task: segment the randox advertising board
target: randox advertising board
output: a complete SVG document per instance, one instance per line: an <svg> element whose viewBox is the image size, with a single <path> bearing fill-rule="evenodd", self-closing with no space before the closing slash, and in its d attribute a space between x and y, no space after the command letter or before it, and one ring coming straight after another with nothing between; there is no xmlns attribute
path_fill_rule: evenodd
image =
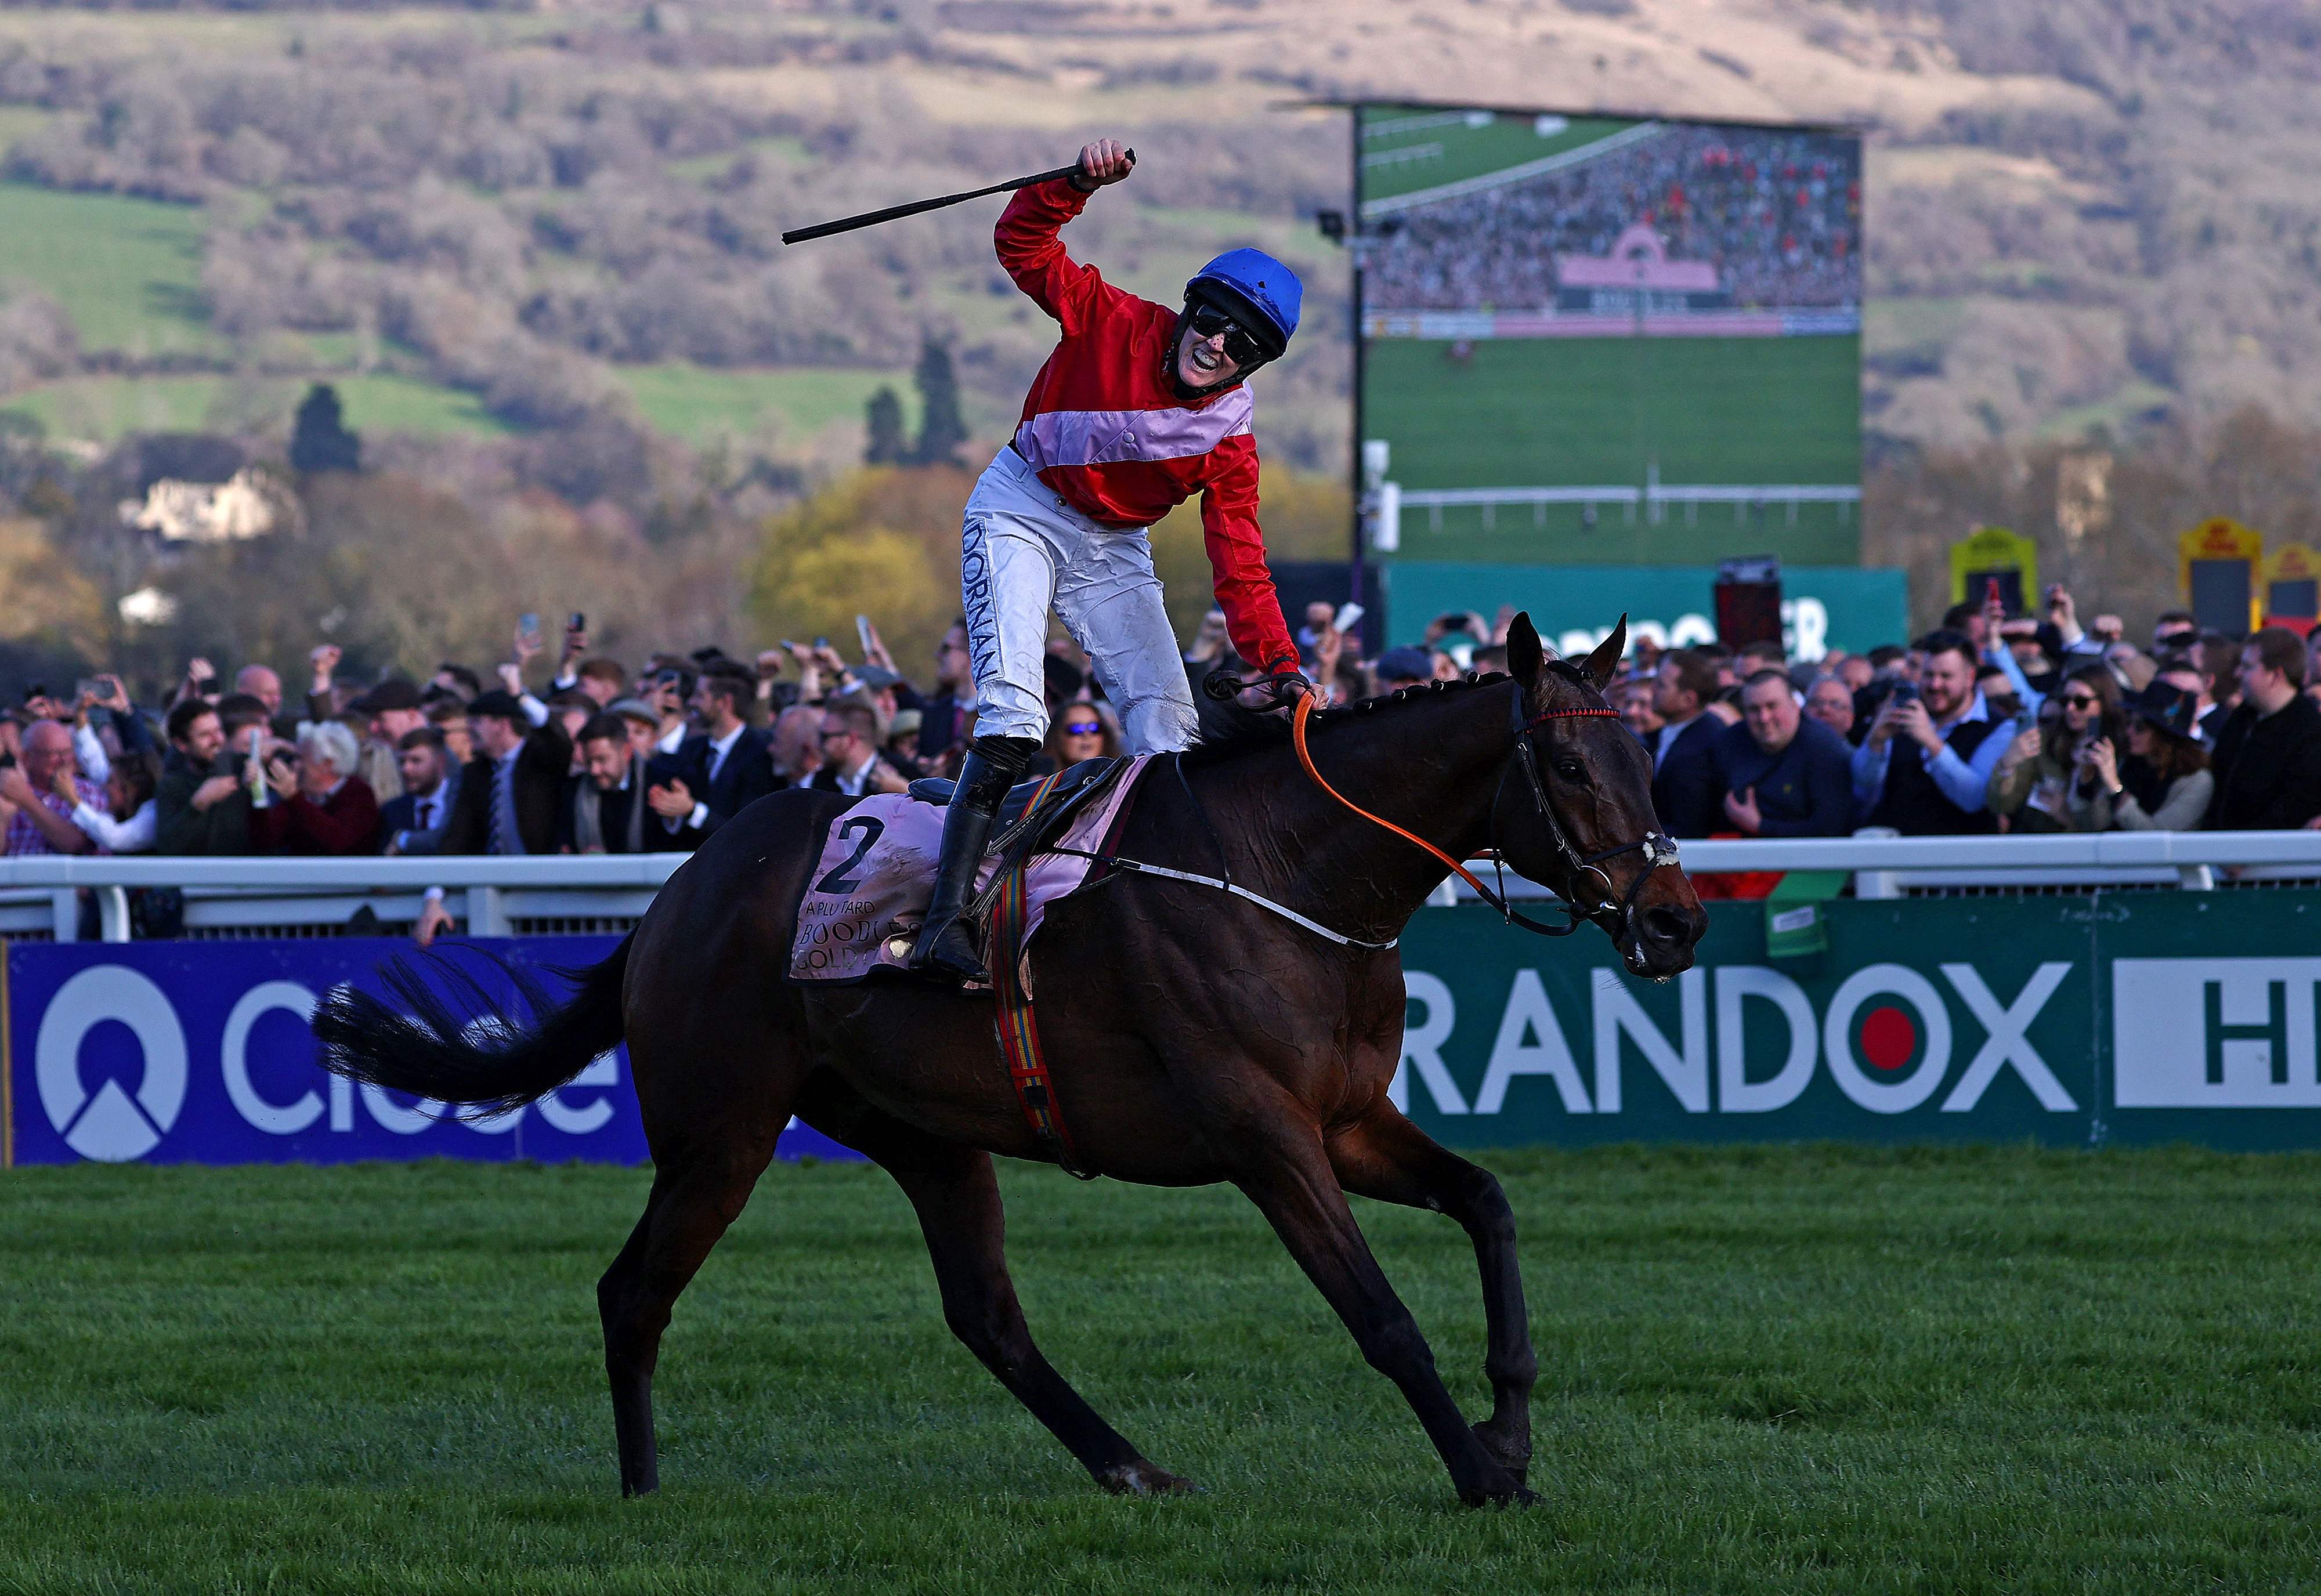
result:
<svg viewBox="0 0 2321 1596"><path fill-rule="evenodd" d="M412 949L391 939L209 942L12 944L6 953L6 1150L10 1163L132 1162L223 1164L425 1158L642 1163L649 1158L623 1046L587 1064L572 1083L514 1113L473 1123L456 1119L441 1104L328 1076L314 1062L315 1045L306 1021L321 994L341 982L376 991L380 963ZM472 950L480 948L530 973L554 995L569 988L558 972L601 960L618 942L612 936L480 939L451 951L451 965L424 965L438 985L450 967L467 972L500 1012L524 1013L514 980ZM814 1132L793 1124L779 1144L782 1155L853 1156Z"/></svg>
<svg viewBox="0 0 2321 1596"><path fill-rule="evenodd" d="M1770 912L1825 914L1825 950L1800 960L1768 957L1765 904L1716 902L1697 968L1664 984L1634 980L1593 930L1553 944L1506 927L1481 906L1425 911L1403 939L1409 1002L1396 1098L1438 1139L1461 1147L1682 1140L2033 1141L2061 1146L2186 1141L2244 1150L2321 1147L2321 892L2250 890L1773 905Z"/></svg>
<svg viewBox="0 0 2321 1596"><path fill-rule="evenodd" d="M2060 1146L2185 1140L2233 1149L2321 1147L2321 891L2243 891L1793 904L1716 902L1697 968L1665 984L1633 980L1596 931L1551 942L1506 928L1484 907L1422 910L1402 939L1409 1002L1395 1099L1443 1142L1466 1147L1679 1140L2035 1141ZM305 1020L319 994L342 980L372 989L378 964L407 943L346 941L13 945L6 957L7 1147L14 1162L319 1162L428 1157L642 1162L647 1156L623 1047L591 1062L570 1084L505 1119L469 1125L433 1103L333 1080L317 1068ZM483 945L560 988L554 971L603 957L612 938L488 940ZM509 978L467 957L492 1002L523 1012ZM782 1140L785 1156L846 1154L795 1124ZM1781 948L1826 942L1801 958L1768 955L1768 913L1783 917ZM1825 917L1808 937L1787 921L1801 913Z"/></svg>

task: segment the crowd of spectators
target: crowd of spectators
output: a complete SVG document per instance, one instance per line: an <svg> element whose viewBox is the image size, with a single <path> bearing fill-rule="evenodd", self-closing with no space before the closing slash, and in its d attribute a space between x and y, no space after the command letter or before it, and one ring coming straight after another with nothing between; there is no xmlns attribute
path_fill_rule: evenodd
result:
<svg viewBox="0 0 2321 1596"><path fill-rule="evenodd" d="M1556 257L1608 258L1620 233L1640 222L1658 232L1670 259L1708 261L1728 304L1737 308L1831 308L1860 304L1861 199L1858 141L1824 134L1677 124L1571 167L1409 209L1368 268L1364 292L1372 306L1389 311L1538 310L1557 303Z"/></svg>
<svg viewBox="0 0 2321 1596"><path fill-rule="evenodd" d="M1659 813L1677 837L1976 834L2167 829L2321 829L2321 658L2296 631L2272 626L2241 640L2202 630L2180 611L2162 616L2148 649L2127 640L2114 616L2082 629L2071 594L2051 588L2045 619L2007 620L1999 609L1960 606L1916 642L1794 665L1768 644L1734 652L1715 645L1642 655L1616 692L1626 722L1653 750Z"/></svg>
<svg viewBox="0 0 2321 1596"><path fill-rule="evenodd" d="M972 731L970 669L963 626L953 625L915 685L866 621L857 663L820 640L736 659L712 647L629 664L595 653L577 615L551 667L535 621L514 631L509 657L486 674L447 661L424 684L395 675L365 685L341 676L336 647L312 650L303 703L293 706L275 669L251 663L226 684L199 658L159 706L136 707L117 676L96 676L64 700L38 688L0 717L0 821L9 855L86 852L297 856L689 852L755 798L791 785L851 794L899 792L915 777L951 775ZM2321 829L2321 644L2272 627L2241 640L2201 630L2181 612L2162 616L2148 648L2129 641L2114 616L2080 626L2071 595L2053 588L2039 619L1962 605L1916 642L1793 662L1776 643L1661 649L1640 637L1607 694L1652 757L1659 817L1677 838L1945 834L2160 829ZM1365 658L1329 604L1315 603L1297 632L1306 669L1328 700L1342 703L1503 667L1510 612L1439 616L1420 642ZM1118 725L1084 653L1060 639L1047 659L1051 730L1036 771L1122 750ZM1235 667L1221 613L1210 612L1185 655L1189 677ZM451 918L434 893L417 929L429 938Z"/></svg>

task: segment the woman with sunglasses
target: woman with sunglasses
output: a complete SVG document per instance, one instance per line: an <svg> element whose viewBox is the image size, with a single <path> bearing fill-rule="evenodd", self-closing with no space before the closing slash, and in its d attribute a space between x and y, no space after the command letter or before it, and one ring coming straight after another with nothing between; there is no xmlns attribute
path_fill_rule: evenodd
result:
<svg viewBox="0 0 2321 1596"><path fill-rule="evenodd" d="M2073 787L2070 815L2076 830L2198 830L2213 795L2215 784L2207 751L2198 740L2195 696L2157 680L2125 700L2127 753L2123 760L2113 742L2100 738L2089 746L2086 762L2094 779L2089 788Z"/></svg>
<svg viewBox="0 0 2321 1596"><path fill-rule="evenodd" d="M1107 709L1083 697L1063 705L1058 712L1042 750L1059 770L1081 761L1099 757L1118 757L1124 751L1119 730Z"/></svg>
<svg viewBox="0 0 2321 1596"><path fill-rule="evenodd" d="M1239 657L1297 692L1298 655L1279 611L1258 523L1259 471L1247 376L1284 352L1297 323L1302 291L1294 272L1259 249L1235 249L1208 263L1188 283L1181 310L1145 301L1106 283L1095 268L1071 260L1058 236L1097 189L1127 178L1133 159L1115 140L1088 144L1071 177L1017 191L996 227L997 255L1019 288L1059 323L1062 337L1033 384L1014 437L981 476L963 514L962 589L978 725L946 815L936 884L913 967L958 980L986 980L981 957L959 917L1002 796L1024 774L1048 729L1042 668L1051 608L1088 655L1108 701L1117 705L1128 752L1151 754L1189 746L1198 731L1187 672L1166 614L1146 529L1198 493L1216 598Z"/></svg>
<svg viewBox="0 0 2321 1596"><path fill-rule="evenodd" d="M2035 725L2018 732L1993 770L1987 789L1989 809L2005 819L2012 832L2055 832L2073 829L2071 814L2073 789L2082 779L2093 781L2086 765L2087 749L2094 743L2108 737L2116 747L2122 732L2117 685L2106 667L2089 665L2073 672L2042 707Z"/></svg>

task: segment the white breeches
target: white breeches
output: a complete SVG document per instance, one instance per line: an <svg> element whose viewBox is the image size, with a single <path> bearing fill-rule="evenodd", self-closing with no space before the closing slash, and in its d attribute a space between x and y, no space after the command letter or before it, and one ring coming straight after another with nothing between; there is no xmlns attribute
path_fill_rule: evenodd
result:
<svg viewBox="0 0 2321 1596"><path fill-rule="evenodd" d="M1042 739L1047 730L1043 667L1051 608L1087 654L1120 721L1129 754L1158 753L1188 747L1197 736L1197 721L1184 664L1165 611L1148 538L1143 530L1106 528L1090 521L1050 490L1015 450L1004 448L981 476L964 511L962 544L962 598L976 685L976 734Z"/></svg>

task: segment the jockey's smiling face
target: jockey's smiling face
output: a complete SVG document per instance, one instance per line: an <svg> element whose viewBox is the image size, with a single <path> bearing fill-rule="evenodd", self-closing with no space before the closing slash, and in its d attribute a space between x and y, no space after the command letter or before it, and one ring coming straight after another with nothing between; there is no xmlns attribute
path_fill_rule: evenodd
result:
<svg viewBox="0 0 2321 1596"><path fill-rule="evenodd" d="M1228 332L1221 330L1204 338L1188 317L1183 327L1177 353L1179 379L1188 388L1203 389L1231 382L1240 372L1242 367L1224 351Z"/></svg>

